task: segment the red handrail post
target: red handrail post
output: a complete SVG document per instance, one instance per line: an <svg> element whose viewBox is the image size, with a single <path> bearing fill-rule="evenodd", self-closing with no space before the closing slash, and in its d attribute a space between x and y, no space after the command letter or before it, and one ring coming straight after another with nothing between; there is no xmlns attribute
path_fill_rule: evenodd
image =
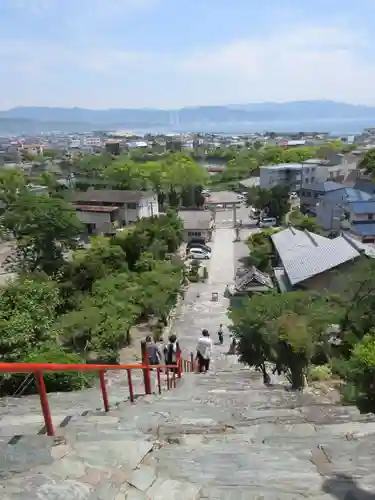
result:
<svg viewBox="0 0 375 500"><path fill-rule="evenodd" d="M177 370L178 378L181 378L182 376L182 361L181 352L179 351L177 355Z"/></svg>
<svg viewBox="0 0 375 500"><path fill-rule="evenodd" d="M108 396L107 388L105 378L105 371L103 370L99 371L100 385L102 393L104 408L107 413L110 409L109 401Z"/></svg>
<svg viewBox="0 0 375 500"><path fill-rule="evenodd" d="M130 402L133 403L134 403L134 391L133 387L131 370L129 369L127 369L127 374L129 390L129 394Z"/></svg>
<svg viewBox="0 0 375 500"><path fill-rule="evenodd" d="M43 373L42 371L35 372L35 377L37 388L39 394L45 425L46 430L48 436L55 436L55 433L51 415L45 383Z"/></svg>
<svg viewBox="0 0 375 500"><path fill-rule="evenodd" d="M158 389L158 393L161 394L161 377L160 368L157 368L157 381Z"/></svg>
<svg viewBox="0 0 375 500"><path fill-rule="evenodd" d="M143 371L144 380L145 394L151 394L151 382L150 369L146 367ZM148 366L149 364L148 356L146 346L146 344L143 340L141 343L142 357L143 361L143 365Z"/></svg>
<svg viewBox="0 0 375 500"><path fill-rule="evenodd" d="M168 391L170 388L170 383L169 370L167 367L166 371L166 375L167 389Z"/></svg>

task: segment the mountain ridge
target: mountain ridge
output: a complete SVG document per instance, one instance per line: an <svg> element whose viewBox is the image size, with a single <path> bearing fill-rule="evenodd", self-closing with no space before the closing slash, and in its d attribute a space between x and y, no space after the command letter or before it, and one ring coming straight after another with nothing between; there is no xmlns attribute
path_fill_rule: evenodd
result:
<svg viewBox="0 0 375 500"><path fill-rule="evenodd" d="M273 102L236 104L216 106L197 106L174 109L142 108L120 108L94 109L75 107L22 106L0 111L0 133L8 129L12 133L18 130L27 133L31 132L56 130L65 131L87 131L95 129L117 129L121 128L144 129L182 129L186 130L207 129L219 127L243 130L258 127L272 129L273 123L276 129L280 129L281 122L287 127L303 129L298 125L302 122L314 125L314 130L322 128L326 129L325 122L356 122L356 127L364 128L375 124L375 106L358 105L326 100L307 101Z"/></svg>
<svg viewBox="0 0 375 500"><path fill-rule="evenodd" d="M329 118L348 118L375 117L375 107L350 104L340 102L315 100L317 101L293 101L280 103L274 102L239 104L212 106L196 106L173 109L145 108L119 108L97 109L74 107L22 106L0 111L0 118L25 119L40 121L65 122L79 122L101 124L135 124L139 123L153 125L167 125L178 120L181 124L193 123L197 121L232 122L237 122L273 120L289 120Z"/></svg>

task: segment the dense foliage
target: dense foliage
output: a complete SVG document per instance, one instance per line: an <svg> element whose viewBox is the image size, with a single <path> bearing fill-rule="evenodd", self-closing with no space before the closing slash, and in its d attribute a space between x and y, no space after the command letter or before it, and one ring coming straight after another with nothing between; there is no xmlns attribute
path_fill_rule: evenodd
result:
<svg viewBox="0 0 375 500"><path fill-rule="evenodd" d="M262 210L265 216L274 217L280 222L283 222L284 217L289 210L290 206L288 189L281 186L275 186L270 189L252 188L248 190L247 200L247 204L258 210Z"/></svg>
<svg viewBox="0 0 375 500"><path fill-rule="evenodd" d="M362 410L375 412L375 320L372 313L375 307L375 260L364 257L352 265L345 278L345 283L339 296L332 294L318 294L305 291L295 291L282 294L267 294L243 299L242 306L230 311L234 333L239 340L239 348L242 362L266 372L268 362L273 363L278 370L287 374L294 388L303 388L305 376L309 373L313 373L313 378L339 376L344 382L343 393L346 400L357 404ZM313 369L314 365L322 366L321 370Z"/></svg>
<svg viewBox="0 0 375 500"><path fill-rule="evenodd" d="M77 187L84 189L93 184L102 187L110 187L115 189L136 190L152 190L157 193L161 207L167 206L171 207L188 206L202 206L204 201L201 191L208 180L207 171L196 163L191 156L180 153L172 153L164 155L151 161L146 157L144 162L137 161L127 154L113 157L106 152L99 155L85 156L61 168L66 171L75 172L77 180Z"/></svg>
<svg viewBox="0 0 375 500"><path fill-rule="evenodd" d="M298 210L294 210L287 214L285 222L289 224L295 228L303 231L306 230L313 233L318 234L322 234L322 229L316 221L315 217L310 217L302 213Z"/></svg>
<svg viewBox="0 0 375 500"><path fill-rule="evenodd" d="M273 245L270 236L280 230L271 228L272 229L266 229L262 231L256 232L251 233L247 241L247 243L250 252L249 257L249 264L255 267L261 271L269 273L272 271L272 267L274 255Z"/></svg>
<svg viewBox="0 0 375 500"><path fill-rule="evenodd" d="M0 192L5 210L1 219L3 235L13 241L15 246L12 269L18 273L18 278L13 282L0 288L0 361L84 362L93 358L111 361L117 360L120 349L131 342L131 328L139 322L148 320L159 325L164 325L180 291L183 274L181 261L173 255L182 242L183 224L173 210L156 218L143 219L111 238L94 237L89 248L75 249L77 237L81 229L74 210L51 185L50 195L36 195L30 191L21 173L11 171L0 176ZM46 382L48 390L72 390L88 384L92 378L71 373L47 375ZM25 376L2 376L0 387L2 392L12 393L25 381ZM24 390L34 390L33 383Z"/></svg>

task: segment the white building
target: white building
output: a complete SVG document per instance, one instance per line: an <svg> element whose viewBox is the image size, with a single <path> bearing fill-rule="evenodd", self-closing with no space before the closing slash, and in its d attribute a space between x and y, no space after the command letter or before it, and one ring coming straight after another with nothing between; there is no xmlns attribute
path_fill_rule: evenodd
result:
<svg viewBox="0 0 375 500"><path fill-rule="evenodd" d="M86 137L83 137L82 143L81 145L89 147L96 147L100 148L102 145L102 140L100 137L94 136L85 136Z"/></svg>
<svg viewBox="0 0 375 500"><path fill-rule="evenodd" d="M301 177L302 165L295 163L285 163L287 164L269 165L260 167L260 188L265 189L270 189L277 186L285 187L292 191L300 190L301 184Z"/></svg>
<svg viewBox="0 0 375 500"><path fill-rule="evenodd" d="M123 227L142 218L150 217L159 215L159 208L157 195L151 192L137 191L113 190L100 190L90 189L85 192L74 192L72 200L75 204L78 216L83 223L87 225L88 231L92 233L103 232L110 232L101 230L114 224L119 227Z"/></svg>

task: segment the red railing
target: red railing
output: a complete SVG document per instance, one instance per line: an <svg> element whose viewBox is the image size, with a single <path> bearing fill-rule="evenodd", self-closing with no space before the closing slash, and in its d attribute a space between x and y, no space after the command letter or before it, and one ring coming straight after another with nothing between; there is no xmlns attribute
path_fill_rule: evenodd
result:
<svg viewBox="0 0 375 500"><path fill-rule="evenodd" d="M107 386L105 378L105 373L110 370L119 370L126 371L129 390L129 401L134 404L135 396L134 387L132 377L132 370L143 370L144 386L144 394L152 394L151 379L151 370L156 370L157 390L160 395L162 391L162 374L166 376L166 384L167 390L177 386L177 378L181 378L183 371L189 372L194 370L194 364L193 359L187 360L182 359L179 353L176 365L149 365L146 360L141 364L118 364L114 365L100 364L61 364L39 363L0 363L0 373L30 373L34 374L44 419L46 432L48 436L54 436L55 434L43 373L46 372L65 372L70 371L93 372L98 372L103 401L104 408L107 413L110 409Z"/></svg>

